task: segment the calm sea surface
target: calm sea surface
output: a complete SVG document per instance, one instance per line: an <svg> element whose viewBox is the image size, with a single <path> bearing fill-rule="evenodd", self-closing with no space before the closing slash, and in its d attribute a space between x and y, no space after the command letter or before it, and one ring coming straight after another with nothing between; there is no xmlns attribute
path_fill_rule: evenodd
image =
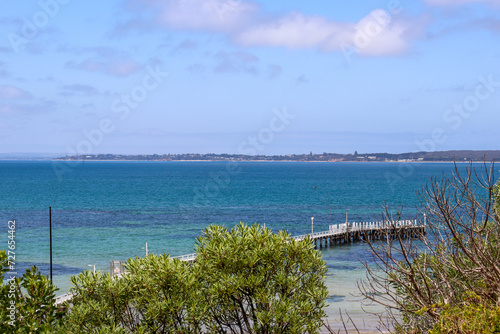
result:
<svg viewBox="0 0 500 334"><path fill-rule="evenodd" d="M402 217L410 219L417 217L419 202L417 192L433 176L450 175L454 168L452 163L349 163L167 162L50 162L0 161L0 243L7 247L7 221L16 220L15 232L17 269L21 273L30 265L37 264L46 275L49 267L49 206L52 206L54 281L62 293L69 289L69 277L96 265L96 270L109 270L109 260L125 260L130 257L145 256L145 242L151 253L168 253L172 256L193 253L195 239L205 227L211 224L222 224L231 227L240 222L264 224L275 231L285 229L294 235L308 233L312 230L310 217L314 217L314 231L327 230L330 223L343 223L347 213L349 221L372 221L381 219L384 203L390 204L390 210L396 217L399 205L403 207ZM364 273L357 259L368 259L367 249L362 245L342 245L322 251L329 268L330 314L343 308L355 317L360 307L356 301L356 280L363 278Z"/></svg>

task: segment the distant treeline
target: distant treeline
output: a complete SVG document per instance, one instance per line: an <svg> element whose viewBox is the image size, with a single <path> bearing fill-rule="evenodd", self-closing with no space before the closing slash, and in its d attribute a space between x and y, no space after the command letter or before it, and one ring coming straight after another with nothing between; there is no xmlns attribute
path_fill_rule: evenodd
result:
<svg viewBox="0 0 500 334"><path fill-rule="evenodd" d="M464 161L500 161L500 150L482 150L478 151L468 150L456 150L454 151L416 152L395 154L385 153L367 153L359 154L355 152L352 154L343 154L322 152L322 154L301 154L279 155L252 155L230 154L192 154L194 153L182 154L122 155L116 154L78 155L61 157L54 160L89 160L144 161L333 161L421 161L425 162L438 161L455 161L459 162Z"/></svg>

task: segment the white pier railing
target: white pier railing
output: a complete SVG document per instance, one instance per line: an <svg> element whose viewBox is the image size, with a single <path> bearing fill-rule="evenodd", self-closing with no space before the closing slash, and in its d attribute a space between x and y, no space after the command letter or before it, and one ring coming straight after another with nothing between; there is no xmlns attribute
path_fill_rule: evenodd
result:
<svg viewBox="0 0 500 334"><path fill-rule="evenodd" d="M312 239L323 237L333 236L343 234L347 232L362 231L376 230L392 228L401 228L406 226L411 227L415 227L424 226L424 224L420 224L415 220L404 220L400 221L395 221L373 222L350 222L338 224L334 224L330 225L328 231L318 232L296 236L292 237L296 240L301 240L309 236Z"/></svg>
<svg viewBox="0 0 500 334"><path fill-rule="evenodd" d="M72 299L73 298L73 294L71 293L65 293L65 294L55 297L55 301L54 303L55 305L59 305L63 303Z"/></svg>
<svg viewBox="0 0 500 334"><path fill-rule="evenodd" d="M172 259L178 259L185 262L191 262L195 260L196 258L196 254L194 253L192 254L190 254L178 256L172 257Z"/></svg>

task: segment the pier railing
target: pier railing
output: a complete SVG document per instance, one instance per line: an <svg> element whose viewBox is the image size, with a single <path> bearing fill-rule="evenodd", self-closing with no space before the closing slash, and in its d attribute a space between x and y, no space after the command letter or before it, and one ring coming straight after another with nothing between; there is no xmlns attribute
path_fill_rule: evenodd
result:
<svg viewBox="0 0 500 334"><path fill-rule="evenodd" d="M73 296L73 294L71 293L65 293L65 294L55 297L55 301L54 303L55 305L59 305L67 301L68 301L72 300Z"/></svg>
<svg viewBox="0 0 500 334"><path fill-rule="evenodd" d="M362 231L377 230L383 230L391 228L414 227L424 226L424 224L419 224L417 220L404 220L400 221L394 221L372 222L350 222L339 224L334 224L330 225L328 231L317 232L310 234L299 235L292 238L299 241L308 237L312 239L331 236L344 234L348 232Z"/></svg>
<svg viewBox="0 0 500 334"><path fill-rule="evenodd" d="M196 257L196 253L192 253L194 254L190 254L178 256L172 257L172 259L178 259L182 261L189 262L194 261Z"/></svg>

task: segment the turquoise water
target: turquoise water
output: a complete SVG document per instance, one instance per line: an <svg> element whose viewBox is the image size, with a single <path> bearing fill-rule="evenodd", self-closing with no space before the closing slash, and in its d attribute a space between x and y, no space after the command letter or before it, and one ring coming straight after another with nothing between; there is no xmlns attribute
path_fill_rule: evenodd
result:
<svg viewBox="0 0 500 334"><path fill-rule="evenodd" d="M69 287L69 277L95 265L98 270L109 270L109 261L144 255L146 241L150 252L177 255L192 253L196 238L208 224L224 224L232 227L239 222L264 224L275 231L285 229L294 235L310 233L310 217L314 216L314 231L327 230L330 223L343 223L347 211L349 221L372 221L381 219L384 203L390 204L390 211L396 215L400 204L403 208L402 217L413 218L417 215L419 203L417 192L433 176L452 173L454 165L446 163L269 163L247 162L238 163L214 162L52 162L1 161L0 166L0 233L4 236L0 243L7 245L7 221L16 219L16 256L18 271L23 272L28 265L37 264L46 275L49 267L49 206L52 206L54 281L64 293ZM355 291L355 278L362 278L363 272L357 258L369 259L364 245L345 245L322 251L329 268L328 284L330 289L332 309L351 307L352 295Z"/></svg>

